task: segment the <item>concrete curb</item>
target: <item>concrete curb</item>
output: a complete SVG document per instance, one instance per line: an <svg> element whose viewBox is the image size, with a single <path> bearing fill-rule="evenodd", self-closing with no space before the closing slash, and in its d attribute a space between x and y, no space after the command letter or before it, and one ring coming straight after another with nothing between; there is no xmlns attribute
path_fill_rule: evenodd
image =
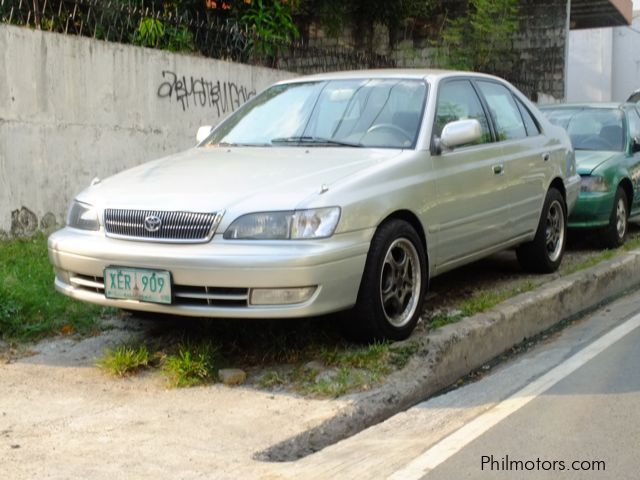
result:
<svg viewBox="0 0 640 480"><path fill-rule="evenodd" d="M354 396L353 402L336 416L311 429L257 454L256 459L268 461L292 461L310 454L386 419L422 401L527 339L544 331L564 320L598 306L640 284L640 251L633 251L579 272L555 280L533 291L521 294L505 301L490 311L475 315L411 339L421 341L421 349L403 370L392 375L384 385L377 389Z"/></svg>

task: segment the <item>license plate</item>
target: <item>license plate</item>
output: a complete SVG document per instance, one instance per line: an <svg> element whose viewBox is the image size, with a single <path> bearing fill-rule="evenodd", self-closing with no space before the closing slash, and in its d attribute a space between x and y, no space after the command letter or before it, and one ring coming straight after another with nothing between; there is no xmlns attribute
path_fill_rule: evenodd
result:
<svg viewBox="0 0 640 480"><path fill-rule="evenodd" d="M170 304L172 300L171 289L171 279L170 272L166 271L119 267L107 267L104 271L105 297L113 299L130 299L153 303Z"/></svg>

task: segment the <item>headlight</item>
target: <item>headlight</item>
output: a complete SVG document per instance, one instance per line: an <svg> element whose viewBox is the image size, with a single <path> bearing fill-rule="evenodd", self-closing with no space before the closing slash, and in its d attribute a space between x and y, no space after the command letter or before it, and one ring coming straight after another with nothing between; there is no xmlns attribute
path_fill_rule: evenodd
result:
<svg viewBox="0 0 640 480"><path fill-rule="evenodd" d="M313 239L330 237L334 232L340 217L340 207L335 207L326 208L294 211L264 212L248 214L240 217L231 224L224 234L223 239L267 239L271 240L284 239Z"/></svg>
<svg viewBox="0 0 640 480"><path fill-rule="evenodd" d="M581 192L605 192L609 191L610 187L608 183L604 177L600 176L581 176Z"/></svg>
<svg viewBox="0 0 640 480"><path fill-rule="evenodd" d="M67 215L67 225L74 228L85 230L90 230L97 231L100 227L97 210L90 205L82 203L74 200Z"/></svg>

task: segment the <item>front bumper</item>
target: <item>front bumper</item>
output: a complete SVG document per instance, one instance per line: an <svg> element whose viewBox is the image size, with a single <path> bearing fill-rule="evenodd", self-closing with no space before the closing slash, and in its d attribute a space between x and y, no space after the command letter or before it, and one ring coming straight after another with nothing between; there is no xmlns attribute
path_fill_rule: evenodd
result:
<svg viewBox="0 0 640 480"><path fill-rule="evenodd" d="M569 216L568 223L568 228L596 228L608 225L613 206L615 193L613 192L581 192L575 207Z"/></svg>
<svg viewBox="0 0 640 480"><path fill-rule="evenodd" d="M56 270L55 286L58 291L73 298L97 304L127 309L201 317L252 318L280 318L313 316L347 309L355 304L370 242L374 229L338 234L328 239L299 241L227 241L217 234L210 242L201 244L163 244L105 238L103 231L89 232L65 227L48 238L49 257ZM104 294L103 271L108 266L132 267L165 270L171 273L174 298L172 305L166 305L130 300L107 299ZM289 288L317 286L310 299L298 304L258 306L250 305L248 299L252 288Z"/></svg>

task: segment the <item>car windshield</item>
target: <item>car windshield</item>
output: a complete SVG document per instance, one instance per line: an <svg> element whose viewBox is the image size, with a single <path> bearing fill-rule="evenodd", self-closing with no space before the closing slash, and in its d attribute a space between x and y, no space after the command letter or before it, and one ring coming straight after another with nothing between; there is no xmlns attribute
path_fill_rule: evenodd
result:
<svg viewBox="0 0 640 480"><path fill-rule="evenodd" d="M273 86L249 102L220 125L203 144L203 146L230 145L253 146L336 146L390 148L413 148L416 142L425 102L427 87L423 81L399 79L354 79L292 83Z"/></svg>
<svg viewBox="0 0 640 480"><path fill-rule="evenodd" d="M573 145L576 150L613 151L622 151L624 146L623 114L618 108L593 108L585 107L565 108L541 108L543 112L551 122L566 129L570 136Z"/></svg>

